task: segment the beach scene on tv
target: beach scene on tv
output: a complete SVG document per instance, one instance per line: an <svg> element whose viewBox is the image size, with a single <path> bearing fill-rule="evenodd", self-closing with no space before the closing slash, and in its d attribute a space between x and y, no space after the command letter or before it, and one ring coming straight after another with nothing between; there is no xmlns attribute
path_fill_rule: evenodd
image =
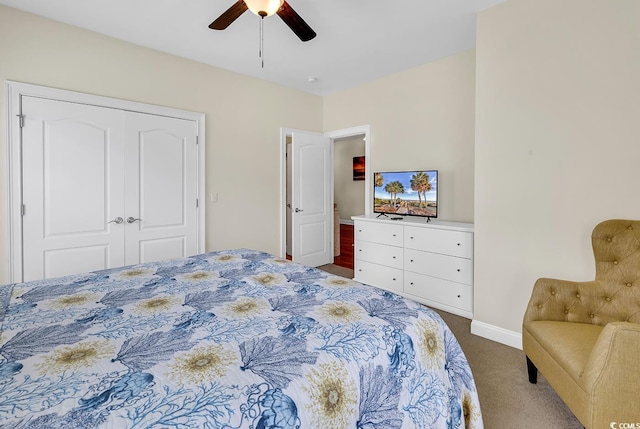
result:
<svg viewBox="0 0 640 429"><path fill-rule="evenodd" d="M384 172L374 173L374 212L398 215L405 215L431 217L437 217L437 171L403 171L401 172Z"/></svg>

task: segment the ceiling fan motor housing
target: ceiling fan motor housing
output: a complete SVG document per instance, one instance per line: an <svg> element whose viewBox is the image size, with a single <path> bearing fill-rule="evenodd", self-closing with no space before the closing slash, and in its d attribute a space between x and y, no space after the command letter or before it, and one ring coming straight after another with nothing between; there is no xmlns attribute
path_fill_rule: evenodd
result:
<svg viewBox="0 0 640 429"><path fill-rule="evenodd" d="M276 13L282 6L285 0L244 0L248 8L255 14L264 18L265 17L270 16Z"/></svg>
<svg viewBox="0 0 640 429"><path fill-rule="evenodd" d="M298 36L301 41L306 42L316 37L316 33L292 7L284 0L238 0L213 22L208 27L215 30L224 30L248 9L262 18L276 14L280 17L285 24Z"/></svg>

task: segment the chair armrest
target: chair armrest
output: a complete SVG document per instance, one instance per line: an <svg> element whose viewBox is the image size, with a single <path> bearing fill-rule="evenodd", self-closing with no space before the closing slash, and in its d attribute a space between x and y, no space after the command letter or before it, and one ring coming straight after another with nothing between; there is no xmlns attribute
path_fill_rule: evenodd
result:
<svg viewBox="0 0 640 429"><path fill-rule="evenodd" d="M638 398L640 398L640 382L637 377L640 372L640 324L627 322L611 322L604 327L595 345L579 382L590 396L593 409L594 424L600 423L600 427L608 427L609 421L640 421L640 409L638 409Z"/></svg>
<svg viewBox="0 0 640 429"><path fill-rule="evenodd" d="M600 281L577 282L546 278L541 278L536 281L524 316L523 323L530 321L558 321L588 323L595 323L590 317L590 313L584 309L589 308L601 289Z"/></svg>

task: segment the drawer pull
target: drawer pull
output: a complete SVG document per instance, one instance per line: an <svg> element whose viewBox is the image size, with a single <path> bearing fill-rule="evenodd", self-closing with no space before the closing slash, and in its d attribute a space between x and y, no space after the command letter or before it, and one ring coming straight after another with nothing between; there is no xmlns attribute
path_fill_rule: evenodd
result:
<svg viewBox="0 0 640 429"><path fill-rule="evenodd" d="M457 268L457 272L460 272L462 270L458 269Z"/></svg>
<svg viewBox="0 0 640 429"><path fill-rule="evenodd" d="M396 278L393 278L393 281L396 281Z"/></svg>
<svg viewBox="0 0 640 429"><path fill-rule="evenodd" d="M415 284L413 282L409 282L411 283L409 284L413 286Z"/></svg>
<svg viewBox="0 0 640 429"><path fill-rule="evenodd" d="M360 272L363 270L361 269L357 270Z"/></svg>
<svg viewBox="0 0 640 429"><path fill-rule="evenodd" d="M396 234L393 234L393 237L396 237Z"/></svg>
<svg viewBox="0 0 640 429"><path fill-rule="evenodd" d="M411 258L410 262L414 262L413 258L412 260Z"/></svg>
<svg viewBox="0 0 640 429"><path fill-rule="evenodd" d="M457 295L458 298L461 298L461 295Z"/></svg>
<svg viewBox="0 0 640 429"><path fill-rule="evenodd" d="M394 259L396 259L396 256L391 257Z"/></svg>
<svg viewBox="0 0 640 429"><path fill-rule="evenodd" d="M411 235L410 239L414 239L413 235L412 237Z"/></svg>
<svg viewBox="0 0 640 429"><path fill-rule="evenodd" d="M457 243L457 246L460 246L461 244L462 243Z"/></svg>

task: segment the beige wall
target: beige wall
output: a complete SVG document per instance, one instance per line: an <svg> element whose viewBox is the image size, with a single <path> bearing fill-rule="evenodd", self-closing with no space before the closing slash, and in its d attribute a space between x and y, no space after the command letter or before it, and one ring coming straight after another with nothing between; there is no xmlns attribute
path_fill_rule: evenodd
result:
<svg viewBox="0 0 640 429"><path fill-rule="evenodd" d="M475 200L475 320L519 333L523 314L535 279L542 276L581 280L593 279L594 269L590 240L591 231L598 222L611 218L640 218L640 167L640 3L636 0L512 0L480 13L478 21L476 54L477 58Z"/></svg>
<svg viewBox="0 0 640 429"><path fill-rule="evenodd" d="M351 216L360 215L364 215L365 211L365 181L353 181L353 157L365 155L365 143L362 136L357 136L334 141L334 201L337 205L341 219L351 221Z"/></svg>
<svg viewBox="0 0 640 429"><path fill-rule="evenodd" d="M241 247L250 247L278 253L281 234L279 228L280 126L322 132L322 98L169 55L5 7L0 5L0 118L0 263L0 284L8 281L6 130L5 79L206 113L206 195L217 191L219 202L214 204L207 201L206 250Z"/></svg>
<svg viewBox="0 0 640 429"><path fill-rule="evenodd" d="M474 114L475 92L475 51L472 50L399 73L347 90L324 97L324 130L336 130L367 124L371 125L371 171L427 169L439 169L439 219L472 222L474 218L473 196L474 182Z"/></svg>

